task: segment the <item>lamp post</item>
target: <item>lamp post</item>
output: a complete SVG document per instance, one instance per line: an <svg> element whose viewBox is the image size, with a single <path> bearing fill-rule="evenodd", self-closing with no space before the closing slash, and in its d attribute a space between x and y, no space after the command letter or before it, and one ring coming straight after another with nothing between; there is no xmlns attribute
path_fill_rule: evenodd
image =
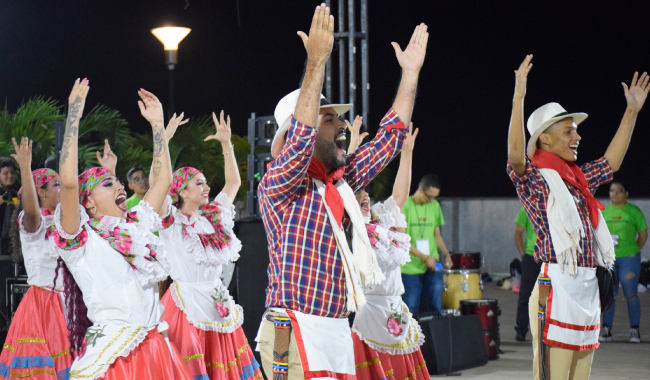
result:
<svg viewBox="0 0 650 380"><path fill-rule="evenodd" d="M170 96L169 101L170 106L168 110L168 117L169 119L174 112L174 76L173 71L177 62L178 45L189 33L192 29L181 27L163 27L157 28L151 30L152 33L164 46L166 62L169 72L169 76Z"/></svg>

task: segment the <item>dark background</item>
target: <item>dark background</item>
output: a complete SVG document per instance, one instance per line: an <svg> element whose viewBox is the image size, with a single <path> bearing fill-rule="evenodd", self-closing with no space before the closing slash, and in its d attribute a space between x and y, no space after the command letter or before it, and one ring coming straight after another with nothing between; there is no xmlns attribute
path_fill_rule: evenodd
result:
<svg viewBox="0 0 650 380"><path fill-rule="evenodd" d="M582 136L578 164L603 156L626 108L621 82L629 83L635 70L650 70L650 6L645 1L587 2L459 1L369 0L370 66L370 132L376 132L378 122L391 104L401 75L390 41L397 41L404 49L416 24L423 22L429 24L430 37L426 62L422 70L413 121L421 131L416 144L413 174L414 189L420 176L433 171L442 178L442 196L515 196L514 189L506 174L507 133L514 82L514 71L528 52L534 54L525 109L526 118L536 108L550 101L560 102L569 112L582 111L590 115L579 131ZM308 31L316 1L270 1L232 0L210 1L185 0L89 1L3 0L0 4L0 93L12 111L29 96L46 95L65 102L75 79L89 77L91 84L86 110L101 102L121 111L134 131L145 131L148 126L138 113L136 90L141 87L158 94L165 106L169 87L162 45L148 30L168 24L193 28L180 47L176 78L176 111L185 111L186 117L198 117L224 108L233 118L234 133L245 135L249 114L271 115L279 98L298 87L306 55L296 30ZM650 139L650 106L641 112L620 176L627 182L631 196L650 196L647 147Z"/></svg>

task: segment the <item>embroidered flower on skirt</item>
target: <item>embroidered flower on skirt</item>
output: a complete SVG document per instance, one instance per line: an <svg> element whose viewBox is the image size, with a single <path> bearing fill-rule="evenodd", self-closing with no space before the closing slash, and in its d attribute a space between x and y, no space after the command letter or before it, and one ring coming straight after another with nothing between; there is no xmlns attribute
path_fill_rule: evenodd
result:
<svg viewBox="0 0 650 380"><path fill-rule="evenodd" d="M393 313L389 317L387 321L387 327L389 332L395 336L398 336L402 334L403 330L400 326L406 323L403 319L403 312L395 310L391 302L390 308Z"/></svg>
<svg viewBox="0 0 650 380"><path fill-rule="evenodd" d="M215 288L216 294L216 298L215 296L211 296L211 297L215 302L215 306L219 314L222 318L228 317L230 313L228 309L224 304L228 301L228 298L226 294L226 290L220 290L217 288Z"/></svg>

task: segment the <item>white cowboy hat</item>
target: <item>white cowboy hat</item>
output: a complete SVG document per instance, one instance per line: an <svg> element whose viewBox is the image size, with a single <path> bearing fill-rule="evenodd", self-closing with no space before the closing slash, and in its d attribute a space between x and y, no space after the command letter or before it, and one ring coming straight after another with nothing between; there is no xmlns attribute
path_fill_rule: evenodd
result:
<svg viewBox="0 0 650 380"><path fill-rule="evenodd" d="M536 144L539 137L548 127L565 118L572 118L576 125L581 123L589 116L585 113L573 113L569 114L560 104L553 102L542 106L533 112L528 119L527 124L527 128L531 136L527 146L527 155L531 160L536 150Z"/></svg>
<svg viewBox="0 0 650 380"><path fill-rule="evenodd" d="M272 142L271 151L274 158L278 158L285 143L285 135L290 124L291 118L294 113L300 92L300 88L290 93L281 99L277 105L274 114L278 127ZM320 108L332 108L340 115L344 114L352 108L353 104L330 104L328 100L321 94L320 101Z"/></svg>

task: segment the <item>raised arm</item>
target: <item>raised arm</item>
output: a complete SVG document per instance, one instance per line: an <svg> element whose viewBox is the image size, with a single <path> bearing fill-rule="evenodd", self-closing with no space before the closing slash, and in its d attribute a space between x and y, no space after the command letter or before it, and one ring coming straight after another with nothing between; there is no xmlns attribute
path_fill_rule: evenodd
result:
<svg viewBox="0 0 650 380"><path fill-rule="evenodd" d="M419 73L424 61L429 34L427 31L428 27L423 23L416 27L414 32L406 49L402 51L399 45L395 42L391 43L395 50L396 56L402 69L402 75L400 85L395 100L392 107L406 126L410 123L416 95Z"/></svg>
<svg viewBox="0 0 650 380"><path fill-rule="evenodd" d="M155 95L141 88L138 94L141 99L138 103L142 116L149 121L152 127L153 137L153 160L151 173L154 181L144 197L145 201L162 216L161 211L163 204L171 186L172 178L171 166L168 147L168 141L166 137L163 121L163 109L160 102Z"/></svg>
<svg viewBox="0 0 650 380"><path fill-rule="evenodd" d="M169 142L173 137L178 127L188 122L190 118L183 120L184 112L177 116L175 112L170 119L167 126L165 130L165 135L167 143L167 147ZM154 182L153 173L153 161L149 173L149 183L151 186Z"/></svg>
<svg viewBox="0 0 650 380"><path fill-rule="evenodd" d="M511 166L517 175L521 176L525 174L526 162L526 143L524 127L524 100L526 89L527 76L532 67L531 61L533 56L528 54L520 66L515 72L516 76L516 85L513 100L513 106L509 130L508 145L508 159Z"/></svg>
<svg viewBox="0 0 650 380"><path fill-rule="evenodd" d="M69 104L63 143L59 165L60 187L61 221L61 225L64 231L69 234L74 234L78 231L80 222L79 208L78 171L78 133L80 120L85 104L86 97L89 90L89 82L86 78L82 81L76 80L69 98Z"/></svg>
<svg viewBox="0 0 650 380"><path fill-rule="evenodd" d="M21 142L19 147L14 137L12 141L16 153L11 155L18 163L21 173L21 181L22 185L21 196L21 200L24 213L23 218L23 225L26 232L35 232L39 227L41 220L41 215L37 191L31 171L32 147L32 142L26 137L22 137Z"/></svg>
<svg viewBox="0 0 650 380"><path fill-rule="evenodd" d="M348 147L347 154L351 154L356 151L356 150L361 144L362 140L370 133L366 132L360 134L360 129L362 125L363 121L363 117L357 115L354 120L352 125L347 119L345 122L350 132L350 142Z"/></svg>
<svg viewBox="0 0 650 380"><path fill-rule="evenodd" d="M222 152L224 156L224 164L225 184L222 190L233 202L241 184L241 180L231 139L230 116L227 116L227 122L224 118L224 112L222 109L219 120L213 111L212 117L216 127L216 133L205 138L204 141L215 140L221 142Z"/></svg>
<svg viewBox="0 0 650 380"><path fill-rule="evenodd" d="M114 152L111 149L109 143L107 139L105 139L105 143L103 153L102 155L99 151L96 152L97 158L101 166L112 171L114 174L115 172L118 159Z"/></svg>
<svg viewBox="0 0 650 380"><path fill-rule="evenodd" d="M650 78L645 71L639 79L638 72L635 72L630 87L623 83L624 92L627 102L627 107L619 127L604 156L608 161L611 167L614 172L618 171L626 153L635 124L637 116L644 104L650 90L649 82Z"/></svg>
<svg viewBox="0 0 650 380"><path fill-rule="evenodd" d="M400 210L404 207L403 206L409 195L411 183L412 158L415 140L419 131L417 128L414 132L413 129L413 124L411 121L410 127L403 145L402 152L401 150L400 164L393 188L392 196Z"/></svg>

